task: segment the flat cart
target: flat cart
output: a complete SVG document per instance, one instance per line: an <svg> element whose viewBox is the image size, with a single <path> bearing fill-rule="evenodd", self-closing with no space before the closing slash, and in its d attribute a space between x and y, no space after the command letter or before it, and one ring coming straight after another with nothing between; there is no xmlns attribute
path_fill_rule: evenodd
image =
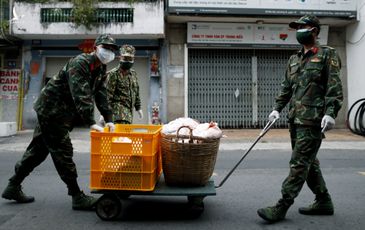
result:
<svg viewBox="0 0 365 230"><path fill-rule="evenodd" d="M98 200L95 207L97 215L103 220L114 220L119 217L122 213L123 200L128 199L128 197L132 195L165 196L186 196L190 211L192 217L198 217L204 212L204 198L208 196L216 196L216 189L222 186L239 165L249 153L256 144L269 130L272 127L276 120L268 122L254 142L242 157L217 186L211 178L205 186L184 187L168 186L165 182L163 176L159 176L162 169L158 168L161 164L161 159L153 160L159 162L156 166L156 168L153 173L149 173L144 177L148 178L143 184L147 181L147 187L151 187L154 189L150 191L132 190L134 189L127 189L96 189L91 188L91 193L98 194L103 194ZM114 185L115 183L114 179L115 175L111 177L105 175L105 182ZM100 172L96 172L97 184L101 181L103 181L103 177L99 177ZM121 184L124 173L118 173L120 178L116 181ZM109 167L110 161L107 157L107 159L100 159ZM149 179L151 178L156 178L157 183L150 183L156 181ZM116 159L121 160L113 155L112 157L113 161ZM109 148L103 147L104 150ZM106 139L105 135L102 139ZM94 133L97 137L99 135ZM100 155L96 158L99 159Z"/></svg>
<svg viewBox="0 0 365 230"><path fill-rule="evenodd" d="M121 191L107 190L92 190L90 193L103 194L98 200L95 208L97 216L103 220L114 220L122 215L123 200L127 199L130 196L140 195L157 196L186 196L191 217L199 217L203 213L204 209L204 204L203 199L207 196L216 196L216 190L213 179L209 181L205 186L195 187L175 187L166 185L162 176L157 183L153 191L127 191L119 190Z"/></svg>

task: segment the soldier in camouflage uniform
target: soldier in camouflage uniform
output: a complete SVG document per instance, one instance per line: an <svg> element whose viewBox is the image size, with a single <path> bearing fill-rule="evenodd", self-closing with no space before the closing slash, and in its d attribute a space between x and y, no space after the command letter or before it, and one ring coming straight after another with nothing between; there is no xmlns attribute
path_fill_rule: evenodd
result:
<svg viewBox="0 0 365 230"><path fill-rule="evenodd" d="M77 182L77 173L76 166L73 160L73 149L69 134L75 125L75 121L82 119L84 123L94 130L103 131L103 128L97 125L94 119L94 101L100 112L104 115L108 127L113 131L114 125L112 122L112 113L107 101L107 94L105 86L106 72L106 64L114 59L114 52L118 47L113 39L108 35L101 35L95 40L94 47L95 52L88 54L81 54L69 60L67 64L63 67L61 71L50 79L42 90L34 106L37 115L38 121L35 128L33 138L25 152L21 160L16 163L15 168L15 174L9 179L9 183L2 195L3 198L16 201L20 203L28 203L34 201L34 197L27 196L22 192L21 185L22 181L39 165L45 160L49 153L51 156L57 171L61 178L68 187L68 194L72 196L72 209L90 209L96 204L96 199L91 196L85 195L80 189Z"/></svg>
<svg viewBox="0 0 365 230"><path fill-rule="evenodd" d="M318 18L310 15L302 16L299 20L290 23L289 26L297 30L296 34L298 42L302 44L302 48L298 53L291 56L288 62L285 78L281 85L281 92L276 99L276 104L273 111L269 116L269 120L278 119L281 111L289 102L289 112L288 116L292 150L292 156L290 162L290 171L288 176L284 181L282 185L282 197L275 206L264 208L258 210L258 215L267 221L272 222L283 220L289 207L291 206L301 190L305 182L311 190L316 196L314 203L308 207L299 208L299 213L309 215L333 215L334 211L333 205L324 180L321 173L319 162L317 158L317 154L324 136L323 132L334 127L336 116L342 105L343 97L340 75L341 62L335 49L328 46L321 46L315 41L320 31L320 26Z"/></svg>
<svg viewBox="0 0 365 230"><path fill-rule="evenodd" d="M120 49L120 62L119 66L111 70L107 75L107 80L108 102L112 109L113 113L113 119L114 123L123 124L131 124L133 120L133 108L137 111L141 119L143 118L143 114L141 108L141 102L139 92L139 86L136 71L132 67L134 63L135 49L132 45L123 45Z"/></svg>

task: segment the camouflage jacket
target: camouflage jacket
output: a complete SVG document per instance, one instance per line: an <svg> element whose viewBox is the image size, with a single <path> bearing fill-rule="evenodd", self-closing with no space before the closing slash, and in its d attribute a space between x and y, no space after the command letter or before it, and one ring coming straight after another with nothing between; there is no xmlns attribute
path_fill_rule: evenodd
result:
<svg viewBox="0 0 365 230"><path fill-rule="evenodd" d="M59 73L52 77L41 91L40 95L35 104L34 108L38 115L58 120L61 122L72 122L77 119L81 118L85 124L90 126L95 124L94 115L94 102L106 121L107 122L111 121L112 112L107 102L107 93L105 85L106 75L106 66L102 65L96 68L94 64L97 59L93 54L81 54L69 60Z"/></svg>
<svg viewBox="0 0 365 230"><path fill-rule="evenodd" d="M118 66L107 73L107 80L108 102L112 109L113 115L113 121L122 120L127 122L132 123L133 119L133 108L137 111L141 109L141 102L139 92L139 86L136 72L132 68L124 77L120 71Z"/></svg>
<svg viewBox="0 0 365 230"><path fill-rule="evenodd" d="M342 105L343 99L342 86L340 78L340 72L341 64L340 59L335 49L327 46L320 46L316 45L304 55L303 48L296 54L291 56L288 62L285 78L281 85L281 92L276 99L276 104L274 109L280 112L289 102L289 109L288 118L290 123L303 125L320 126L321 120L324 115L328 115L335 118Z"/></svg>

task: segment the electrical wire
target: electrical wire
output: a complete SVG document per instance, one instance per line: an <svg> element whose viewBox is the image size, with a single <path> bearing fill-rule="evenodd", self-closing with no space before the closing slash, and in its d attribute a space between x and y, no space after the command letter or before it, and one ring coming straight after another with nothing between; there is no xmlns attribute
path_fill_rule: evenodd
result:
<svg viewBox="0 0 365 230"><path fill-rule="evenodd" d="M346 41L350 44L354 45L360 42L360 40L361 42L364 37L365 37L365 33L363 33L361 37L356 41L348 41L350 40Z"/></svg>
<svg viewBox="0 0 365 230"><path fill-rule="evenodd" d="M354 45L362 41L362 40L365 36L365 33L363 33L357 41L351 41L347 40L347 43ZM360 12L360 16L361 14L361 10L365 5L365 3L364 3L360 6L359 7L357 11Z"/></svg>
<svg viewBox="0 0 365 230"><path fill-rule="evenodd" d="M347 118L346 123L347 127L349 128L351 132L358 135L365 136L365 126L364 122L365 116L364 118L365 110L365 98L363 98L358 100L350 107L350 108L347 114ZM358 106L356 111L354 115L353 123L351 126L350 122L350 118L352 111L355 107L358 104L360 105ZM359 103L361 102L361 104L359 104Z"/></svg>

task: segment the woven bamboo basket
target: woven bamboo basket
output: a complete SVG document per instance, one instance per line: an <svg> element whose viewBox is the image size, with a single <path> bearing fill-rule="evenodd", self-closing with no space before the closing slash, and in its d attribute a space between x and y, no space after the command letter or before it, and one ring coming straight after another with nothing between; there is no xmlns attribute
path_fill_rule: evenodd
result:
<svg viewBox="0 0 365 230"><path fill-rule="evenodd" d="M162 151L162 159L163 171L166 184L174 186L204 186L212 176L216 161L220 139L206 138L197 137L193 136L191 128L187 126L181 126L178 130L176 135L172 135L162 134L162 139L161 143ZM188 128L190 131L190 135L179 135L179 131L183 128Z"/></svg>

